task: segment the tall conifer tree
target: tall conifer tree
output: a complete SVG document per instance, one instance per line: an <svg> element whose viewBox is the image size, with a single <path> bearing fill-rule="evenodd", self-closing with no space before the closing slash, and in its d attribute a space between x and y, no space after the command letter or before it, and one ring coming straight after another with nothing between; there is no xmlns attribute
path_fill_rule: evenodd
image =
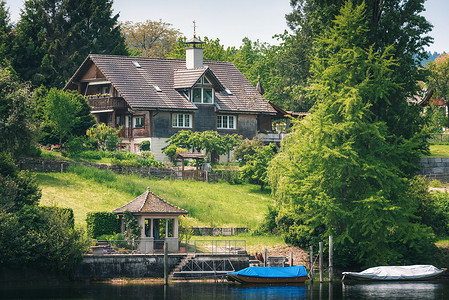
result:
<svg viewBox="0 0 449 300"><path fill-rule="evenodd" d="M317 101L310 116L296 126L293 131L283 142L280 153L273 161L269 172L275 197L279 200L280 214L278 218L279 227L284 230L287 241L305 247L325 240L329 234L335 236L336 256L340 265L348 264L369 265L416 262L424 257L431 246L432 235L427 227L414 221L419 202L411 193L410 184L402 169L403 153L408 152L418 155L413 139L398 143L392 142L386 121L378 117L371 109L377 104L388 102L388 97L401 89L401 85L394 81L397 62L393 57L393 47L386 47L385 51L377 52L369 40L369 22L365 14L365 5L353 6L349 0L334 21L334 26L316 40L316 53L312 60L311 69L313 79L310 92Z"/></svg>
<svg viewBox="0 0 449 300"><path fill-rule="evenodd" d="M112 15L112 0L83 0L79 1L59 0L27 0L17 27L16 34L14 67L24 80L29 80L35 85L43 84L49 87L62 87L89 53L116 54L127 54L126 47L117 23L118 15Z"/></svg>

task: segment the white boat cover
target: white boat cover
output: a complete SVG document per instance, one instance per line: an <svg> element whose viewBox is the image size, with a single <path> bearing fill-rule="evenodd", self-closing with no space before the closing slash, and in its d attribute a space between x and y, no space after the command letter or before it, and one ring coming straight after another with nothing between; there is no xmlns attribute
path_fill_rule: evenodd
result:
<svg viewBox="0 0 449 300"><path fill-rule="evenodd" d="M444 272L444 270L439 269L431 265L411 265L409 266L382 266L370 268L361 272L343 272L344 278L346 276L358 279L367 280L423 280L428 278L432 278L437 276Z"/></svg>

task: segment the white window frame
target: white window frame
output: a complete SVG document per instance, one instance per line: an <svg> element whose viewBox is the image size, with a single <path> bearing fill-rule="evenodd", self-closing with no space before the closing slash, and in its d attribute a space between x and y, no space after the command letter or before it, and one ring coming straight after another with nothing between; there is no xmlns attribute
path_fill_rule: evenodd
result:
<svg viewBox="0 0 449 300"><path fill-rule="evenodd" d="M190 92L190 98L192 103L201 104L214 104L215 97L214 96L215 92L213 87L209 79L208 79L204 76L202 76L197 82ZM193 96L193 90L196 89L200 89L201 91L201 101L194 101ZM211 97L211 102L205 103L207 102L204 102L205 89L210 89L212 93L211 92L212 99ZM207 82L206 84L204 79L206 78Z"/></svg>
<svg viewBox="0 0 449 300"><path fill-rule="evenodd" d="M144 128L145 126L145 117L143 116L134 116L133 119L133 128ZM141 126L136 126L137 124L137 119L142 119Z"/></svg>
<svg viewBox="0 0 449 300"><path fill-rule="evenodd" d="M172 113L172 128L192 128L192 114L182 113ZM182 116L182 123L180 126L179 123L179 116ZM188 117L188 124L186 125L187 121L186 123L186 117Z"/></svg>
<svg viewBox="0 0 449 300"><path fill-rule="evenodd" d="M234 115L217 115L217 129L232 130L236 130L237 117ZM229 126L230 124L229 120L232 118L233 119L232 126L232 127ZM221 125L219 128L219 117L221 120Z"/></svg>

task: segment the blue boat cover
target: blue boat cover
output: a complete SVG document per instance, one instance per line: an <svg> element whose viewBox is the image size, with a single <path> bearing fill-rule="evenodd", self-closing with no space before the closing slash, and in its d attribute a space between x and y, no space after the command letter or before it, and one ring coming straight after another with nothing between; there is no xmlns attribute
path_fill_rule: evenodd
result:
<svg viewBox="0 0 449 300"><path fill-rule="evenodd" d="M229 273L226 275L245 276L251 277L270 278L292 278L304 276L308 276L307 272L304 266L293 266L291 267L249 267L235 272Z"/></svg>

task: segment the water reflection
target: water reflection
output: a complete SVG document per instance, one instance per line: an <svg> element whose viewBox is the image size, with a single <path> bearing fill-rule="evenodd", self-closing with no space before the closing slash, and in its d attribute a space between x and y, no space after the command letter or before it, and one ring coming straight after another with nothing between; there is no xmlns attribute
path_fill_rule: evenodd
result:
<svg viewBox="0 0 449 300"><path fill-rule="evenodd" d="M445 291L443 290L444 284L440 283L426 282L392 282L388 283L376 282L370 283L362 283L342 284L342 290L343 298L356 297L356 295L360 299L444 299L439 297L440 293ZM446 288L448 288L446 283Z"/></svg>
<svg viewBox="0 0 449 300"><path fill-rule="evenodd" d="M344 284L337 282L333 284L316 282L303 285L277 286L242 285L223 282L190 282L173 283L168 286L160 284L125 284L121 285L107 284L88 284L76 283L53 285L41 285L6 286L0 283L0 299L143 299L147 300L176 299L220 300L225 299L255 299L259 300L278 299L305 299L309 300L354 299L449 299L449 281L444 281L434 282L374 283L358 283Z"/></svg>
<svg viewBox="0 0 449 300"><path fill-rule="evenodd" d="M302 285L268 286L262 286L237 286L232 289L232 293L235 299L255 299L259 300L272 299L307 299L307 291L308 287L306 285Z"/></svg>

